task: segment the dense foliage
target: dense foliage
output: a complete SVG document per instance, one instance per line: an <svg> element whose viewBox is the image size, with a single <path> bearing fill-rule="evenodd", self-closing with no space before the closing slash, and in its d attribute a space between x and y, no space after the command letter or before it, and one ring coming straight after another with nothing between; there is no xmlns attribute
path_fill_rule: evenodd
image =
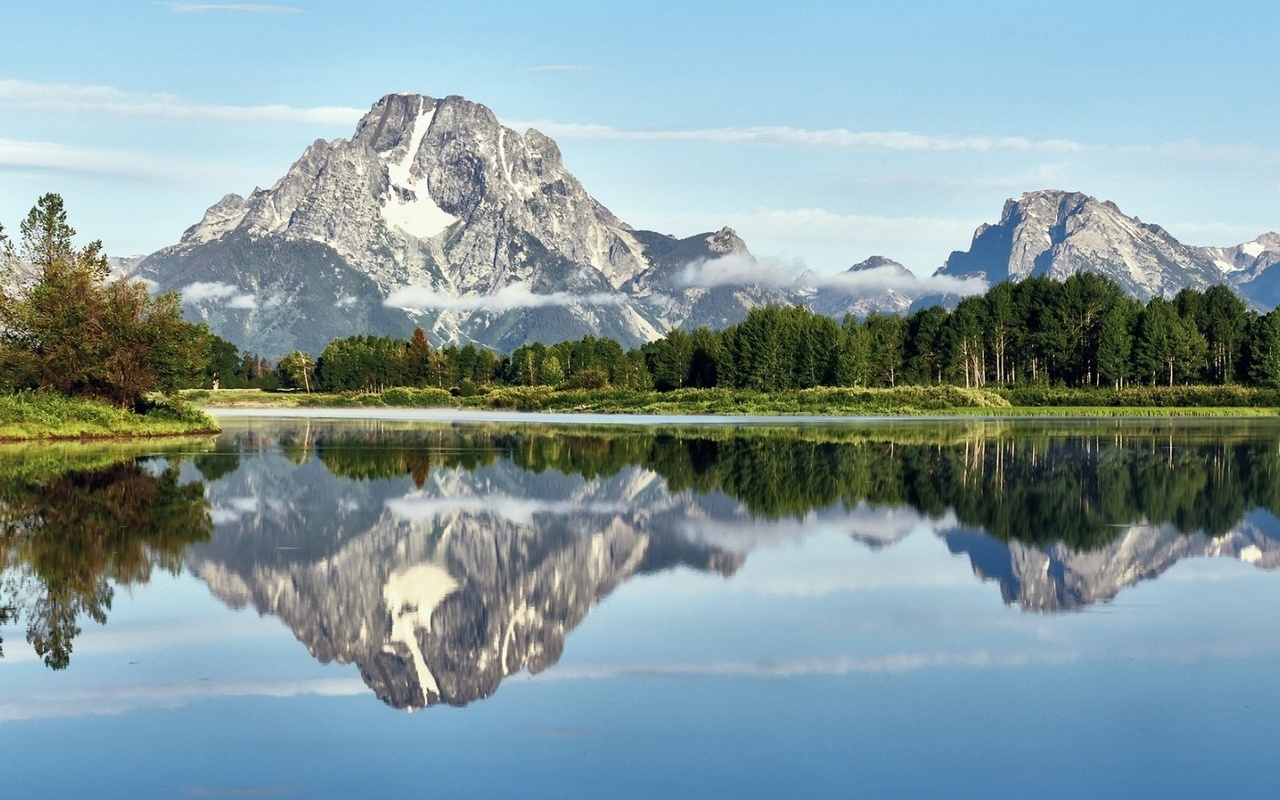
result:
<svg viewBox="0 0 1280 800"><path fill-rule="evenodd" d="M0 282L0 389L49 389L61 394L91 398L122 407L136 407L153 391L170 392L193 384L204 368L208 344L205 328L183 321L179 294L172 292L153 297L142 282L108 281L108 266L99 240L77 250L71 242L75 232L68 224L60 196L46 193L20 224L21 241L16 251L0 229L0 248L4 262Z"/></svg>
<svg viewBox="0 0 1280 800"><path fill-rule="evenodd" d="M673 391L692 388L779 392L825 387L883 388L940 385L970 388L1108 390L1125 394L1139 387L1202 385L1280 389L1280 312L1258 315L1225 286L1183 290L1171 300L1156 298L1144 305L1126 295L1114 281L1092 273L1081 273L1060 282L1042 276L995 286L983 295L961 299L953 310L934 305L903 316L874 314L862 321L850 315L839 322L801 307L768 306L752 310L742 322L719 331L674 329L666 336L629 352L613 339L590 336L549 345L533 341L504 356L474 344L433 348L420 328L408 342L387 336L355 336L332 341L312 364L307 353L291 353L275 368L274 379L283 387L331 392L380 392L389 387L432 387L467 397L505 387L547 387L564 391L605 389ZM258 359L229 351L222 359L228 364L257 365ZM1109 405L1132 405L1118 394Z"/></svg>

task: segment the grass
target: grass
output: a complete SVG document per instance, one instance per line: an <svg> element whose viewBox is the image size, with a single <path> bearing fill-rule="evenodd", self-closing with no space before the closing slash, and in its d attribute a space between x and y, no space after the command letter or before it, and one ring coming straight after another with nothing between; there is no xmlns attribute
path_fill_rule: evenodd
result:
<svg viewBox="0 0 1280 800"><path fill-rule="evenodd" d="M612 387L589 390L554 390L549 387L500 386L465 398L441 389L392 388L380 393L270 393L257 390L195 391L184 396L190 403L203 407L403 407L680 415L950 416L1125 417L1263 417L1280 415L1280 392L1239 387L1141 387L1119 391L1042 388L999 390L940 385L885 388L818 388L770 393L723 389L685 389L668 392L644 391Z"/></svg>
<svg viewBox="0 0 1280 800"><path fill-rule="evenodd" d="M95 401L43 392L23 392L17 394L0 396L0 441L178 436L216 433L219 429L216 423L204 412L180 400L155 400L142 414Z"/></svg>

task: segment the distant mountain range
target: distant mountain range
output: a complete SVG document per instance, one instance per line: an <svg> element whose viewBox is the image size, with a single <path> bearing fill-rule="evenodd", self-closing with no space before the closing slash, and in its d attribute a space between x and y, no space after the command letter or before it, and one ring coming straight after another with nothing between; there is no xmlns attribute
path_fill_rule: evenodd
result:
<svg viewBox="0 0 1280 800"><path fill-rule="evenodd" d="M786 275L757 260L731 228L681 238L633 228L596 201L564 166L556 143L534 129L522 134L503 126L488 108L463 98L394 94L378 100L348 140L316 141L272 188L222 198L172 246L145 257L116 260L117 271L181 292L191 314L246 350L276 357L295 348L317 353L333 338L366 333L405 336L419 325L437 342L476 342L505 351L534 339L549 342L591 334L614 337L629 347L658 337L674 327L724 326L741 320L750 308L769 303L803 304L831 316L905 311L914 304L980 291L989 283L1041 274L1061 278L1083 269L1106 274L1139 299L1227 282L1257 306L1274 307L1280 296L1280 235L1270 233L1233 248L1185 247L1161 228L1123 215L1115 205L1076 193L1043 190L1007 202L1000 222L979 228L968 251L954 253L932 278L921 279L891 259L875 256L836 276Z"/></svg>

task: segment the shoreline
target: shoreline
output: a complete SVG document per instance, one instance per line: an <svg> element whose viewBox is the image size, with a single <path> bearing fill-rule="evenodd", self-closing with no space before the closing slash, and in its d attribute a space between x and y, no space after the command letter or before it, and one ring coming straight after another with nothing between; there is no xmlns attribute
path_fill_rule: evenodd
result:
<svg viewBox="0 0 1280 800"><path fill-rule="evenodd" d="M86 399L39 392L28 392L0 397L0 443L102 442L216 436L221 430L214 418L204 411L179 401L167 400L154 401L147 410L141 413Z"/></svg>

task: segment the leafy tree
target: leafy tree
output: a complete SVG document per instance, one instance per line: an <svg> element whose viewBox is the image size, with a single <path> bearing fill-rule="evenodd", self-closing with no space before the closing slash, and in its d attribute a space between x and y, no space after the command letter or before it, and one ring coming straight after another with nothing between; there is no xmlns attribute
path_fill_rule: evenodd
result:
<svg viewBox="0 0 1280 800"><path fill-rule="evenodd" d="M870 337L866 327L860 323L852 314L846 314L842 324L837 347L834 383L840 386L862 386L868 383L870 355Z"/></svg>
<svg viewBox="0 0 1280 800"><path fill-rule="evenodd" d="M539 378L541 385L558 386L564 381L565 377L564 371L558 358L553 355L549 355L543 360L539 370Z"/></svg>
<svg viewBox="0 0 1280 800"><path fill-rule="evenodd" d="M314 361L310 355L300 351L294 351L280 359L276 367L276 373L281 386L293 389L303 388L306 392L311 392L311 380L315 367Z"/></svg>
<svg viewBox="0 0 1280 800"><path fill-rule="evenodd" d="M1172 303L1156 296L1148 304L1139 317L1135 350L1136 361L1142 373L1154 383L1163 380L1172 387L1176 377L1185 379L1196 374L1207 347L1204 338L1190 321L1180 316Z"/></svg>
<svg viewBox="0 0 1280 800"><path fill-rule="evenodd" d="M1139 312L1137 304L1131 301L1123 300L1116 303L1103 315L1099 328L1099 336L1097 354L1097 365L1099 377L1117 389L1122 389L1132 376L1133 323Z"/></svg>
<svg viewBox="0 0 1280 800"><path fill-rule="evenodd" d="M896 315L887 316L873 313L869 315L865 323L869 340L869 357L870 373L873 379L891 387L896 385L902 368L905 345L906 327L902 318Z"/></svg>
<svg viewBox="0 0 1280 800"><path fill-rule="evenodd" d="M171 391L200 382L207 360L207 329L183 321L179 296L172 292L152 298L142 283L123 282L107 283L108 267L98 240L78 250L71 244L75 232L67 222L62 200L56 193L43 195L21 224L20 258L34 274L26 281L9 272L0 293L0 351L7 366L5 381L12 388L48 388L62 393L90 397L126 407L139 405L149 391Z"/></svg>

